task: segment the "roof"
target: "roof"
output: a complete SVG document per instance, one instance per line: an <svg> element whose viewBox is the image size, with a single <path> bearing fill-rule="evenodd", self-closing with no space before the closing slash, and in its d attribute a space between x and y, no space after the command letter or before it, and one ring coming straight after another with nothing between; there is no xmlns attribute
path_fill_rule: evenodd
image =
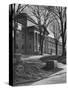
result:
<svg viewBox="0 0 68 90"><path fill-rule="evenodd" d="M33 30L39 31L37 27L35 26L30 26L26 28L28 29L28 30L32 32L35 31Z"/></svg>
<svg viewBox="0 0 68 90"><path fill-rule="evenodd" d="M37 29L37 27L35 26L30 26L26 28L30 29L32 28L33 30L34 28Z"/></svg>

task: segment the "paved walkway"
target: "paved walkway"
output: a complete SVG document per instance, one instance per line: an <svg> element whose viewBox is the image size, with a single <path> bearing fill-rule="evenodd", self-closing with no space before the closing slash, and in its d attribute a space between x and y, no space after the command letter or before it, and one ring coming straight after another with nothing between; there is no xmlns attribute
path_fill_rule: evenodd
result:
<svg viewBox="0 0 68 90"><path fill-rule="evenodd" d="M31 85L41 85L50 84L54 84L65 83L66 81L66 73L62 73L60 76L60 74L46 79L44 79L40 81L34 83Z"/></svg>
<svg viewBox="0 0 68 90"><path fill-rule="evenodd" d="M64 69L60 71L49 76L50 77L36 82L31 85L41 85L50 84L54 84L65 83L66 81L66 65L64 65L60 63L58 63L59 68L63 68ZM60 66L60 64L61 64L61 65Z"/></svg>

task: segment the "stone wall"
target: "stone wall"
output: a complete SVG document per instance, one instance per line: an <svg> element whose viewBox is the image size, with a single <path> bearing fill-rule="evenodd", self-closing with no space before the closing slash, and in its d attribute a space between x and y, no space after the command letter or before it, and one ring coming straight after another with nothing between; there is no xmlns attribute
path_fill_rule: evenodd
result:
<svg viewBox="0 0 68 90"><path fill-rule="evenodd" d="M54 38L53 38L46 36L44 42L44 53L48 54L55 55L56 50L55 47L55 42ZM61 55L62 53L62 46L61 42L58 42L58 47L57 45L58 49L58 55Z"/></svg>
<svg viewBox="0 0 68 90"><path fill-rule="evenodd" d="M33 32L29 32L29 30L27 30L26 35L26 54L33 54L34 52L34 33Z"/></svg>

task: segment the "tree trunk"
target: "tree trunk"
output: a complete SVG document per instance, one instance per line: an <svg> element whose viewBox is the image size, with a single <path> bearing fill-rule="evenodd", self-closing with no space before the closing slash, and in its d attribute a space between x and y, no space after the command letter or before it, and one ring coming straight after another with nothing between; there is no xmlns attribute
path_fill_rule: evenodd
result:
<svg viewBox="0 0 68 90"><path fill-rule="evenodd" d="M42 35L42 31L40 23L39 22L39 26L40 36L40 55L44 54L43 53L43 39L41 33Z"/></svg>
<svg viewBox="0 0 68 90"><path fill-rule="evenodd" d="M59 41L55 40L55 45L56 55L58 55L58 42Z"/></svg>
<svg viewBox="0 0 68 90"><path fill-rule="evenodd" d="M65 46L64 38L62 38L62 55L63 57L66 53Z"/></svg>
<svg viewBox="0 0 68 90"><path fill-rule="evenodd" d="M57 41L56 44L56 56L58 54L57 47Z"/></svg>
<svg viewBox="0 0 68 90"><path fill-rule="evenodd" d="M63 24L62 17L60 18L61 22L61 27L62 35L61 33L62 41L62 56L66 55L65 54L65 45L64 34L65 36L64 31ZM66 27L66 25L64 26ZM65 29L66 29L67 28L65 28Z"/></svg>
<svg viewBox="0 0 68 90"><path fill-rule="evenodd" d="M43 55L43 39L41 39L41 55Z"/></svg>
<svg viewBox="0 0 68 90"><path fill-rule="evenodd" d="M40 32L40 55L44 54L43 53L43 42L42 37Z"/></svg>

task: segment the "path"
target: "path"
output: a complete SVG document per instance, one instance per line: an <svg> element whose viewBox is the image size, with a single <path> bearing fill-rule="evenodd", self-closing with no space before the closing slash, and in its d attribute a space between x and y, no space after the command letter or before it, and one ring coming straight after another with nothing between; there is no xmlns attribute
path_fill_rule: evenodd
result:
<svg viewBox="0 0 68 90"><path fill-rule="evenodd" d="M63 70L60 71L58 72L49 76L50 77L42 80L38 81L32 84L32 85L59 84L59 83L65 83L66 82L66 66L65 65L62 65L62 64L60 65L60 63L58 65L60 69L62 66ZM60 65L60 66L59 65Z"/></svg>

